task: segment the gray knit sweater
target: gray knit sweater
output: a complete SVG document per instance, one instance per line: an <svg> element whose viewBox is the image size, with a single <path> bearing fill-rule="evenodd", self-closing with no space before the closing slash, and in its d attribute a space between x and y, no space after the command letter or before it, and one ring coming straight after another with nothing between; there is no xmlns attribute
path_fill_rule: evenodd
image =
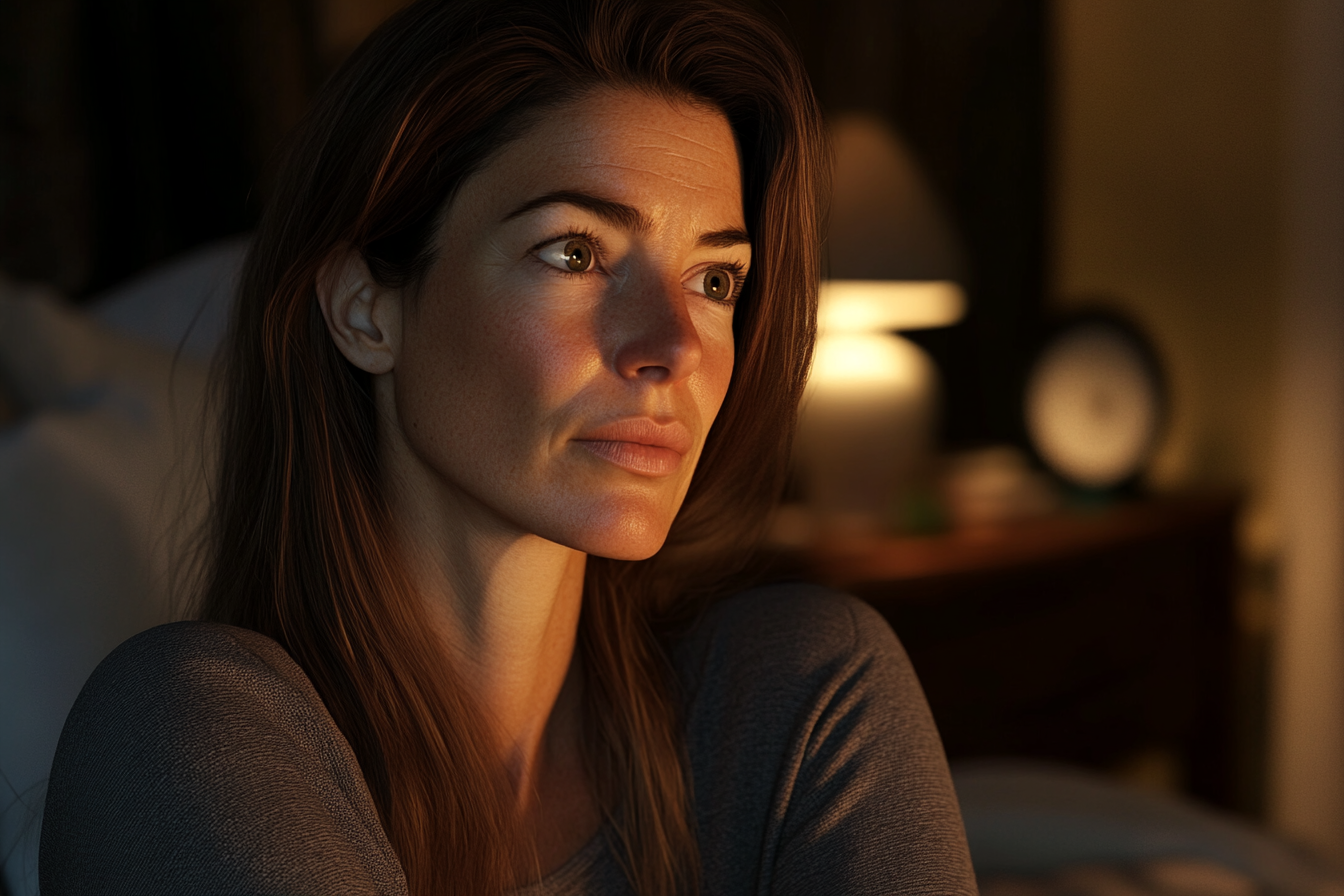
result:
<svg viewBox="0 0 1344 896"><path fill-rule="evenodd" d="M405 894L406 881L381 825L353 754L302 671L276 643L254 632L217 624L180 622L141 633L118 648L95 671L69 714L53 764L42 831L39 875L43 894ZM674 662L684 690L704 894L973 894L976 890L958 808L936 731L909 661L884 621L864 603L810 586L778 586L750 591L717 604L675 650ZM535 896L630 893L603 831L565 865L519 893Z"/></svg>

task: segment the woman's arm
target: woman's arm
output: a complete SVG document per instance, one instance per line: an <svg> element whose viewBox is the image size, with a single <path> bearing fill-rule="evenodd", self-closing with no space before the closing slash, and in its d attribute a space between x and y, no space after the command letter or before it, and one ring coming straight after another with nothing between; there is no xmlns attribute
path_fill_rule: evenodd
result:
<svg viewBox="0 0 1344 896"><path fill-rule="evenodd" d="M43 894L306 893L405 894L405 879L381 828L354 756L302 672L276 643L253 632L215 624L183 623L152 629L124 643L95 670L68 717L53 764L44 817L39 862Z"/></svg>

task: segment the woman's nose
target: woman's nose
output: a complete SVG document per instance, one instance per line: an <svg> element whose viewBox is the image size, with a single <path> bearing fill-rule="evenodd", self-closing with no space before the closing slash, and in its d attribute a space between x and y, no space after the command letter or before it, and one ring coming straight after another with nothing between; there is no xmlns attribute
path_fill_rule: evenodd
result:
<svg viewBox="0 0 1344 896"><path fill-rule="evenodd" d="M686 378L700 366L702 351L701 339L689 310L685 287L679 282L645 282L615 299L615 322L614 367L623 378L648 380L654 382L674 382Z"/></svg>

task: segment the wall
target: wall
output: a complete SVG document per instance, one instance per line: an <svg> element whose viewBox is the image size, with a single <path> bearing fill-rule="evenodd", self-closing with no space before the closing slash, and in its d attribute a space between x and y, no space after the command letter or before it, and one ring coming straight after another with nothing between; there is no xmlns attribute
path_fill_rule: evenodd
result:
<svg viewBox="0 0 1344 896"><path fill-rule="evenodd" d="M333 67L343 59L375 28L393 13L408 4L409 0L317 0L314 6L320 51L326 64Z"/></svg>
<svg viewBox="0 0 1344 896"><path fill-rule="evenodd" d="M1057 7L1057 119L1054 295L1066 308L1096 293L1107 294L1151 333L1169 367L1174 405L1172 428L1151 475L1158 486L1232 482L1248 486L1256 514L1265 515L1271 476L1271 417L1281 263L1279 194L1283 11L1275 4L1250 0L1061 0Z"/></svg>
<svg viewBox="0 0 1344 896"><path fill-rule="evenodd" d="M1168 365L1174 409L1171 430L1150 472L1154 486L1175 488L1217 484L1240 487L1248 499L1240 540L1251 569L1280 572L1267 622L1273 622L1267 810L1273 824L1344 860L1344 566L1344 499L1344 277L1338 259L1344 245L1344 140L1339 137L1344 79L1344 6L1329 0L1058 0L1056 25L1058 127L1055 144L1053 304L1066 309L1103 293L1150 332Z"/></svg>
<svg viewBox="0 0 1344 896"><path fill-rule="evenodd" d="M1344 863L1344 360L1344 5L1334 0L1294 0L1289 21L1284 211L1285 254L1275 462L1282 548L1276 660L1272 695L1269 814L1276 824Z"/></svg>

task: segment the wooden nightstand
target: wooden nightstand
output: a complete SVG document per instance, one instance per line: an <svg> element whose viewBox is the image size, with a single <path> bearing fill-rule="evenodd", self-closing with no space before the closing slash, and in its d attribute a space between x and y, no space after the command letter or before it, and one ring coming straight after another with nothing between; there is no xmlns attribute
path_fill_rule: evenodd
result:
<svg viewBox="0 0 1344 896"><path fill-rule="evenodd" d="M1156 497L1089 513L1060 514L984 530L923 538L873 537L820 544L791 558L804 577L848 591L871 603L888 619L911 655L951 758L998 755L1054 759L1111 769L1146 751L1173 756L1184 790L1217 804L1234 808L1238 802L1236 742L1235 496Z"/></svg>

